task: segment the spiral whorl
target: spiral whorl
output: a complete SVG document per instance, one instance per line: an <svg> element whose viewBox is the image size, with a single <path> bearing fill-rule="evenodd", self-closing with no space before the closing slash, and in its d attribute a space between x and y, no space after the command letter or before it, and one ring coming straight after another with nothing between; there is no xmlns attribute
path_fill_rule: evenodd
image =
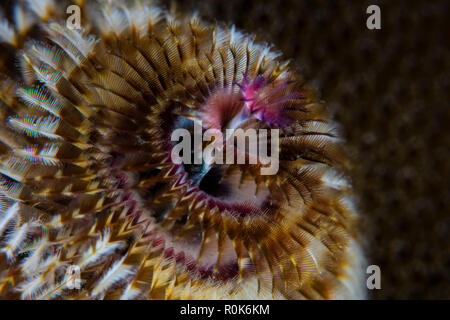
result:
<svg viewBox="0 0 450 320"><path fill-rule="evenodd" d="M145 1L77 1L83 16L83 31L71 30L65 24L65 6L52 0L29 1L16 7L15 20L1 23L1 39L5 48L0 91L0 298L49 299L53 298L104 299L237 299L272 298L307 299L362 298L364 294L360 253L357 245L356 216L345 172L348 165L335 125L327 114L323 105L295 72L268 45L256 43L253 37L224 26L206 24L195 16L171 14ZM231 125L280 129L279 170L276 175L261 175L261 164L203 166L176 164L171 157L171 131L181 127L189 129L200 120L204 126L223 130ZM69 286L74 277L68 271L75 266L80 269L80 289ZM18 68L6 64L16 59Z"/></svg>

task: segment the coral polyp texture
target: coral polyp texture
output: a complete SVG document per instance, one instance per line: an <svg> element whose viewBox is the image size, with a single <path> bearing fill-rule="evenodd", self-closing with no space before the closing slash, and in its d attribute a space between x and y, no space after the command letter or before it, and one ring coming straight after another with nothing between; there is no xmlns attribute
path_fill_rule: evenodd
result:
<svg viewBox="0 0 450 320"><path fill-rule="evenodd" d="M146 1L68 1L30 0L16 3L0 24L1 56L0 106L0 299L325 299L364 298L363 256L358 247L357 219L346 171L349 165L334 123L313 90L307 88L301 78L269 45L257 43L253 37L229 27L202 22L197 16L168 12ZM224 131L229 128L279 129L279 170L274 175L261 175L262 164L176 164L171 157L173 131L182 128L189 131L200 122L205 130L211 128ZM66 9L75 3L80 9L82 30L68 28Z"/></svg>

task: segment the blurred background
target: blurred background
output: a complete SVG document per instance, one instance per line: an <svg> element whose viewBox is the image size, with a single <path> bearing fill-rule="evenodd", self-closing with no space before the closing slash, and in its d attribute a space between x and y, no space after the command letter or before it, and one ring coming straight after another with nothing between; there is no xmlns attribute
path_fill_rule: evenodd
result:
<svg viewBox="0 0 450 320"><path fill-rule="evenodd" d="M259 40L271 42L296 66L312 87L317 88L340 124L354 160L353 181L359 200L359 209L363 218L363 233L367 240L366 249L369 264L375 264L381 267L381 290L371 290L370 297L376 299L450 299L450 205L449 178L450 115L449 100L450 41L449 25L450 1L395 1L265 0L185 0L181 1L161 0L169 8L176 3L177 10L187 12L197 11L205 20L232 23L242 30L257 34ZM374 3L381 8L381 30L368 30L366 8Z"/></svg>

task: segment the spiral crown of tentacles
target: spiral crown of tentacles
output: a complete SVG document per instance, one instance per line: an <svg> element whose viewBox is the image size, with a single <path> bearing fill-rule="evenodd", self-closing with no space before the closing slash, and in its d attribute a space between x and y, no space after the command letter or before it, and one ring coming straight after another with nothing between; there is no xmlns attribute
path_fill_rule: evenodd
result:
<svg viewBox="0 0 450 320"><path fill-rule="evenodd" d="M357 217L352 200L352 190L345 173L348 164L334 123L315 94L269 45L257 43L254 37L225 26L205 23L195 15L171 14L146 1L77 1L30 0L17 2L10 18L1 17L0 104L0 299L314 299L363 298L365 294L356 226ZM201 122L205 128L224 130L229 127L279 129L279 171L274 175L261 175L262 164L175 164L171 156L171 133L178 128L192 129L194 122ZM82 29L76 30L66 27L66 7L76 4L80 8Z"/></svg>

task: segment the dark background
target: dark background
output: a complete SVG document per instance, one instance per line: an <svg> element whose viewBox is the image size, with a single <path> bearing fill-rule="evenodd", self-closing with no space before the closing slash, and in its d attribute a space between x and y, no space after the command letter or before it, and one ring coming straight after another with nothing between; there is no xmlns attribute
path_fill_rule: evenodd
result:
<svg viewBox="0 0 450 320"><path fill-rule="evenodd" d="M238 28L258 35L258 39L274 43L299 70L313 88L317 88L340 124L354 161L353 181L359 200L358 206L363 218L362 232L367 241L365 250L369 264L379 264L382 273L381 290L370 291L372 299L450 299L450 266L449 233L450 227L449 156L450 136L449 131L450 113L448 102L450 98L449 77L450 64L449 43L449 23L450 1L348 0L179 0L176 7L181 12L199 12L201 17L211 22L234 23ZM382 30L367 30L366 25L366 7L375 3L381 7ZM176 1L160 0L169 9ZM0 7L13 1L1 0Z"/></svg>
<svg viewBox="0 0 450 320"><path fill-rule="evenodd" d="M355 164L353 172L355 189L359 197L359 209L364 220L363 233L369 241L365 248L369 263L379 265L382 273L381 290L371 290L371 297L378 299L450 299L450 256L449 243L450 201L449 182L450 111L448 102L450 98L449 77L450 1L401 1L285 0L200 0L185 0L177 2L177 10L187 12L198 11L202 17L212 22L221 21L234 24L240 29L257 34L259 39L274 43L299 69L313 87L317 88L343 127L343 133L349 144ZM372 3L381 7L382 30L367 30L366 25L366 9ZM163 1L169 7L174 1Z"/></svg>

